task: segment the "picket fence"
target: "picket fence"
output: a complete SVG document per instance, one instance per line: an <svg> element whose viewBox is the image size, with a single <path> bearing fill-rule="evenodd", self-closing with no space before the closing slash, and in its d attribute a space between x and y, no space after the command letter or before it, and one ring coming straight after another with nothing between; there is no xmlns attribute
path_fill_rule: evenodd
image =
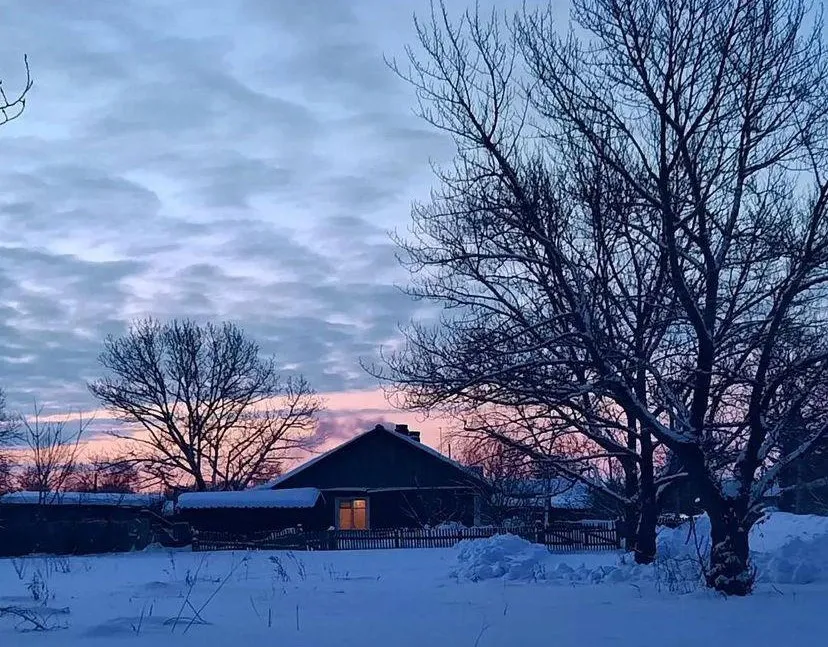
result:
<svg viewBox="0 0 828 647"><path fill-rule="evenodd" d="M462 540L486 538L499 534L513 534L533 542L545 545L553 552L574 552L616 550L622 547L616 522L593 522L557 522L544 527L506 527L502 526L429 528L417 529L298 531L293 529L277 532L261 532L244 535L222 531L193 531L192 547L193 551L239 550L353 550L419 548L450 548Z"/></svg>

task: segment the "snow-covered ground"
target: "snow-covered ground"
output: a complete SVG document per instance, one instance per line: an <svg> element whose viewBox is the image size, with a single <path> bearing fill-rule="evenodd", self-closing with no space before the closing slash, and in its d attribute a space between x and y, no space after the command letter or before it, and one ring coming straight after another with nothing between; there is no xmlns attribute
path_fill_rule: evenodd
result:
<svg viewBox="0 0 828 647"><path fill-rule="evenodd" d="M211 553L152 551L131 554L67 558L34 557L23 560L0 560L0 606L14 606L32 613L33 620L59 628L47 632L23 631L33 623L11 618L0 619L0 645L77 647L83 645L218 646L343 647L399 646L435 647L536 645L618 647L726 645L733 647L777 644L788 646L823 644L825 634L823 613L828 603L828 577L817 576L808 584L762 583L751 598L726 600L700 589L684 595L671 590L653 568L637 569L620 565L618 553L553 555L513 537L463 543L455 549L382 551ZM776 517L763 526L769 553L777 554L803 533L817 542L828 539L828 523L813 519ZM822 559L821 554L800 547L796 553L802 559Z"/></svg>

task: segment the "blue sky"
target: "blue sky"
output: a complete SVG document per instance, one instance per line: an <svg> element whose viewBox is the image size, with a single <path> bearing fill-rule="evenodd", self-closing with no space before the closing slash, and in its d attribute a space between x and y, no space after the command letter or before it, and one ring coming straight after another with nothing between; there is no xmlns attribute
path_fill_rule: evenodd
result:
<svg viewBox="0 0 828 647"><path fill-rule="evenodd" d="M433 181L429 163L451 160L452 143L415 116L413 92L387 69L382 56L400 56L402 45L415 42L411 15L428 11L427 0L409 2L382 0L218 0L198 2L178 0L3 0L0 76L12 92L22 81L22 55L28 53L35 82L24 117L0 129L0 381L14 407L25 407L35 396L50 409L66 410L92 407L84 382L99 375L96 359L104 334L123 332L129 319L146 315L237 321L288 369L301 370L318 390L340 392L374 387L357 362L395 339L397 322L408 322L421 308L393 287L404 280L386 231L407 226L411 201L426 198ZM449 9L457 13L468 5L464 0L450 0Z"/></svg>

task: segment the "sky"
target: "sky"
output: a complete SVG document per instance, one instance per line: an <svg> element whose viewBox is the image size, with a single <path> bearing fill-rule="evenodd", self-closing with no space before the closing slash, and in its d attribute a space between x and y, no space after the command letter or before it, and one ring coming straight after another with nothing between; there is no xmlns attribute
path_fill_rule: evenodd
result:
<svg viewBox="0 0 828 647"><path fill-rule="evenodd" d="M397 261L388 230L406 231L412 201L426 199L434 181L429 162L444 163L453 158L452 142L416 117L414 92L388 69L382 57L403 56L402 45L414 43L412 13L427 14L428 0L117 0L1 0L0 76L8 93L23 84L23 55L27 53L35 82L23 117L0 128L0 380L13 409L31 408L34 397L52 413L95 409L84 384L102 374L96 362L104 335L124 333L129 320L144 316L237 322L288 370L301 372L320 393L329 394L329 408L336 414L335 435L347 436L380 417L428 427L432 443L436 427L406 414L390 412L373 379L358 364L398 338L398 326L427 313L397 288L407 280ZM463 0L448 0L449 11L457 14L469 5ZM520 0L496 3L500 10L520 6Z"/></svg>

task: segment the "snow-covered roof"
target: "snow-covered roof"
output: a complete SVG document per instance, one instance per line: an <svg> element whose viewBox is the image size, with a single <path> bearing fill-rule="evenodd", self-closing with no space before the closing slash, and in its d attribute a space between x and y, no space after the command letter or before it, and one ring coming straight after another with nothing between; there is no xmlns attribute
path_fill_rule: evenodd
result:
<svg viewBox="0 0 828 647"><path fill-rule="evenodd" d="M292 477L353 443L367 434L378 432L384 432L423 451L461 471L475 479L482 480L480 476L467 467L449 458L435 449L419 441L381 425L377 426L357 435L345 442L307 461L269 482L257 487L256 489L272 489Z"/></svg>
<svg viewBox="0 0 828 647"><path fill-rule="evenodd" d="M136 508L149 507L160 504L164 499L163 495L151 494L88 493L84 492L70 492L44 493L29 491L19 491L0 496L0 504L20 504L69 505L98 506L131 507Z"/></svg>
<svg viewBox="0 0 828 647"><path fill-rule="evenodd" d="M725 496L734 497L738 495L739 487L739 482L735 479L724 479L721 484L722 491ZM775 498L780 496L782 492L781 488L777 483L772 483L763 494L763 498Z"/></svg>
<svg viewBox="0 0 828 647"><path fill-rule="evenodd" d="M591 507L591 500L589 488L585 483L558 477L544 479L510 479L501 484L499 489L505 496L505 501L507 505L518 507L524 505L543 507L548 496L551 507L559 509L585 509Z"/></svg>
<svg viewBox="0 0 828 647"><path fill-rule="evenodd" d="M570 490L551 496L551 507L561 509L586 509L591 507L592 503L589 489L587 485L582 483L577 483Z"/></svg>
<svg viewBox="0 0 828 647"><path fill-rule="evenodd" d="M184 493L178 497L177 509L256 508L311 508L315 506L321 494L317 488L295 488L293 489L269 490L253 489L241 491L199 492Z"/></svg>

